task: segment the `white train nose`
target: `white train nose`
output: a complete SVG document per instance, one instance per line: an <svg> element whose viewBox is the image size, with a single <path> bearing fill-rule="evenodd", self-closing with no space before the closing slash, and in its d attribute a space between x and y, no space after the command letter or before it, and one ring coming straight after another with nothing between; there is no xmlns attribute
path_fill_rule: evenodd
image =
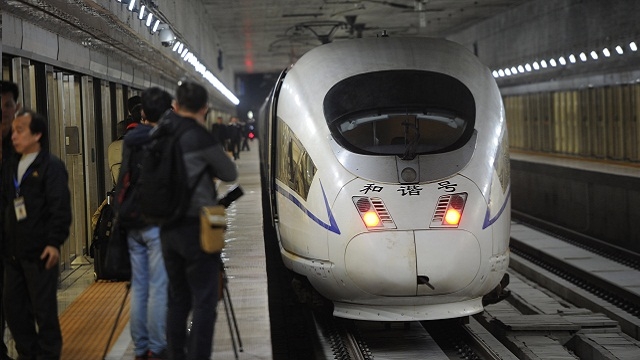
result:
<svg viewBox="0 0 640 360"><path fill-rule="evenodd" d="M444 295L460 291L469 285L479 272L481 260L480 246L475 236L469 232L462 230L421 230L419 231L384 231L359 234L350 241L345 251L345 263L348 276L361 290L374 295L387 296Z"/></svg>

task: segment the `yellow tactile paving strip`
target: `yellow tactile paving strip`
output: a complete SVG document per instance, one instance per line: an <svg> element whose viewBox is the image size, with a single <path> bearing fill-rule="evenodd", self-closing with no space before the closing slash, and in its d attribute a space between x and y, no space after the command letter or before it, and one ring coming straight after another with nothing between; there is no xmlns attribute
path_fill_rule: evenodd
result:
<svg viewBox="0 0 640 360"><path fill-rule="evenodd" d="M87 288L59 317L63 339L62 359L69 360L81 360L102 359L112 328L126 292L126 282L96 282ZM110 346L111 347L129 320L129 295L127 298Z"/></svg>

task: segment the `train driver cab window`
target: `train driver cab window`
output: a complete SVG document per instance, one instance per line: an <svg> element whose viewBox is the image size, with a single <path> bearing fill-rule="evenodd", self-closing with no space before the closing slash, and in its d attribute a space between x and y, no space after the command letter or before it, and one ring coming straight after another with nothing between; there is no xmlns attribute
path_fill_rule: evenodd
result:
<svg viewBox="0 0 640 360"><path fill-rule="evenodd" d="M357 75L338 83L330 90L325 98L324 105L325 116L335 140L345 148L356 153L372 155L395 155L408 160L412 159L419 155L447 152L461 147L469 140L473 132L475 117L475 102L469 90L458 80L447 75L423 71L387 71Z"/></svg>

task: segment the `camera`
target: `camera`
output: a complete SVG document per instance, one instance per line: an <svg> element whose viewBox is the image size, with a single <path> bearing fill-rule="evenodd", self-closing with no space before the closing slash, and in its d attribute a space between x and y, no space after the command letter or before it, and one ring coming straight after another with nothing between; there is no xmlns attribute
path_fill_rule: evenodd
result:
<svg viewBox="0 0 640 360"><path fill-rule="evenodd" d="M242 188L238 185L234 187L234 188L224 195L224 197L218 200L218 204L224 206L224 209L225 208L229 207L231 203L239 198L244 194Z"/></svg>
<svg viewBox="0 0 640 360"><path fill-rule="evenodd" d="M169 28L164 28L159 32L159 36L161 43L164 47L168 47L172 46L175 42L176 41L176 37L173 31Z"/></svg>

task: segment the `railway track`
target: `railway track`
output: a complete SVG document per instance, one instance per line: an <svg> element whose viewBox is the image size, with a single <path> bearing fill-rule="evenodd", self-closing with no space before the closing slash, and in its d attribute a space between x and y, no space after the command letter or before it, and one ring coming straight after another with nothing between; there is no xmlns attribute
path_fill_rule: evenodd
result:
<svg viewBox="0 0 640 360"><path fill-rule="evenodd" d="M322 319L316 318L316 329L320 345L317 359L409 359L414 358L451 359L640 359L640 343L637 339L639 332L636 311L633 303L613 300L616 293L625 292L610 285L608 289L600 289L594 292L593 280L578 274L568 276L562 273L571 268L570 264L546 259L538 250L528 248L515 239L512 243L512 267L509 272L512 280L508 288L512 293L508 299L497 304L487 306L484 312L471 317L465 320L396 323L364 322L327 317ZM627 264L628 260L622 259L620 264ZM580 283L587 284L582 289Z"/></svg>

